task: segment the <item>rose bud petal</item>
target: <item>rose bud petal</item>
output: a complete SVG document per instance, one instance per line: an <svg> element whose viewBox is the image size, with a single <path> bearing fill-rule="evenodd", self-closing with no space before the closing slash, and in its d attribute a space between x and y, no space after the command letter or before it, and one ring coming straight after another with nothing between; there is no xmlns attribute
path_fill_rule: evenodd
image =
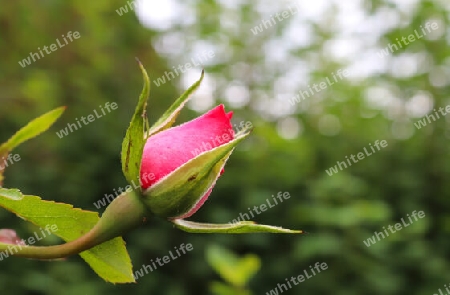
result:
<svg viewBox="0 0 450 295"><path fill-rule="evenodd" d="M161 131L148 139L144 148L140 173L141 184L144 194L144 202L155 215L168 218L186 218L195 213L206 201L213 187L233 149L245 136L235 137L230 120L233 113L226 113L223 105L219 105L205 114L193 120L176 127Z"/></svg>
<svg viewBox="0 0 450 295"><path fill-rule="evenodd" d="M178 126L156 134L148 139L144 148L141 167L141 176L146 172L155 176L151 179L141 177L142 187L144 190L161 180L162 178L202 152L210 150L222 144L230 141L234 138L234 134L230 120L233 113L226 114L223 105L220 105L203 115L195 119ZM214 138L219 136L220 140L224 134L226 141L219 141Z"/></svg>
<svg viewBox="0 0 450 295"><path fill-rule="evenodd" d="M0 243L18 245L25 245L25 244L20 238L14 230L10 229L0 229Z"/></svg>

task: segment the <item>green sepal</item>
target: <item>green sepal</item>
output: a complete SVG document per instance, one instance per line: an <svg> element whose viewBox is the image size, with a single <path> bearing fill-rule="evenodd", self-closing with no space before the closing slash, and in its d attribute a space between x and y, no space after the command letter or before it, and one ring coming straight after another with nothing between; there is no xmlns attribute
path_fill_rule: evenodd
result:
<svg viewBox="0 0 450 295"><path fill-rule="evenodd" d="M277 233L300 234L304 234L305 232L301 230L294 230L286 229L281 227L266 225L257 224L251 221L243 221L235 223L224 224L220 224L202 223L189 221L182 219L174 219L172 221L175 226L180 229L186 232L193 233L222 233L231 234L254 233Z"/></svg>
<svg viewBox="0 0 450 295"><path fill-rule="evenodd" d="M147 102L150 91L150 81L147 73L142 64L138 61L143 76L144 84L143 89L134 113L122 144L121 158L123 174L129 183L134 183L132 182L139 178L140 167L143 150L146 140L145 135L148 124L148 120L146 112Z"/></svg>
<svg viewBox="0 0 450 295"><path fill-rule="evenodd" d="M149 136L153 135L168 128L170 128L175 121L179 114L182 109L190 98L192 93L199 87L204 77L204 70L202 70L201 76L199 80L197 81L182 94L169 108L157 121L150 129Z"/></svg>
<svg viewBox="0 0 450 295"><path fill-rule="evenodd" d="M222 168L236 146L239 143L249 135L249 132L241 132L231 141L225 144L203 153L192 159L172 172L157 183L145 191L142 200L148 207L151 212L157 216L165 218L176 218L190 211L215 182L219 175Z"/></svg>

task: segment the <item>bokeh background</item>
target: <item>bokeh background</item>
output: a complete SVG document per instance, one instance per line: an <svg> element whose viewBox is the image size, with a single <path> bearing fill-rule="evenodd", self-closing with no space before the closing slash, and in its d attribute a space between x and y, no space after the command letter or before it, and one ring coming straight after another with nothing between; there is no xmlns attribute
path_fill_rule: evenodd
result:
<svg viewBox="0 0 450 295"><path fill-rule="evenodd" d="M438 294L450 280L449 247L450 211L450 115L419 129L413 124L424 116L450 103L449 1L445 0L257 1L243 0L139 1L135 10L120 14L116 11L133 3L125 0L95 1L5 0L0 6L0 141L4 141L31 119L61 105L69 106L64 115L49 131L15 150L23 159L6 170L5 187L18 187L25 193L99 212L92 203L126 184L121 171L119 154L121 143L142 87L142 77L134 57L139 57L153 79L211 49L214 57L159 86L152 84L148 114L152 123L199 75L203 66L207 77L177 122L188 120L220 103L234 111L234 123L249 121L255 126L253 135L236 149L208 202L191 220L226 223L279 192L290 192L291 198L254 218L256 222L306 230L310 235L251 234L247 235L194 235L182 232L158 219L124 237L136 270L182 243L192 243L193 251L139 279L137 284L114 285L103 282L78 255L62 262L48 262L11 258L0 262L0 294L171 294L265 294L292 276L297 276L315 262L326 262L329 269L283 293L290 294ZM221 251L229 251L240 257L251 254L261 265L241 291L229 291L211 282L229 283L215 269L210 256L220 256ZM61 139L55 133L82 116L87 116L107 102L117 102L117 110ZM387 225L393 225L415 210L424 210L426 217L369 247L362 242ZM377 140L387 140L388 147L331 176L324 171ZM21 60L70 31L81 33L79 39L25 67L18 65ZM348 70L349 76L293 106L289 101L299 92L332 76L339 68ZM379 51L422 28L428 22L436 23L438 28L406 46L384 55ZM37 229L4 210L0 210L0 227L16 229L22 237L27 237ZM290 6L296 7L296 13L257 34L251 30ZM59 243L57 238L48 238L42 244Z"/></svg>

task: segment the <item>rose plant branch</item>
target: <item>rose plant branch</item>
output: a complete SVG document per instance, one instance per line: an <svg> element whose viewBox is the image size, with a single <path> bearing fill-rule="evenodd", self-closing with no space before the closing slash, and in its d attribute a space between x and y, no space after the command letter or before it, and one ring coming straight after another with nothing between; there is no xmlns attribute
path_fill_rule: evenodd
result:
<svg viewBox="0 0 450 295"><path fill-rule="evenodd" d="M29 246L25 247L20 251L10 255L21 257L40 259L51 259L64 258L85 251L112 239L121 236L127 232L144 223L145 219L149 216L134 193L125 193L115 199L105 211L98 222L89 232L77 239L64 244L52 246ZM0 251L7 250L10 244L1 243L0 239ZM126 218L120 219L116 217L131 211L134 213ZM2 193L2 189L0 189L0 194Z"/></svg>
<svg viewBox="0 0 450 295"><path fill-rule="evenodd" d="M45 201L35 196L24 195L17 189L0 188L0 206L39 226L51 222L58 225L59 231L54 234L61 237L67 243L53 246L26 246L12 256L40 259L49 259L62 258L79 253L100 277L114 283L122 283L133 282L131 263L122 238L124 234L143 224L152 217L164 218L183 231L194 233L305 233L300 230L292 230L266 225L260 225L250 221L224 224L199 223L185 220L193 215L204 205L212 191L215 184L224 171L225 164L238 144L250 135L251 129L245 129L236 134L232 128L231 120L233 113L225 111L225 107L221 105L194 119L172 128L177 117L193 92L199 87L204 75L203 70L199 80L177 99L153 126L149 127L146 110L147 100L150 90L150 80L140 61L139 63L144 79L144 86L123 142L121 156L123 173L129 183L139 177L140 183L138 190L124 193L111 202L100 219L97 213L74 208L68 204ZM65 108L59 108L34 120L14 135L7 143L0 146L0 156L6 155L19 144L45 131L59 118ZM0 251L5 251L17 241L7 237L2 237L0 232ZM199 154L191 153L202 145L208 147ZM0 185L3 178L0 170ZM155 175L150 180L146 175ZM12 231L3 231L10 235Z"/></svg>

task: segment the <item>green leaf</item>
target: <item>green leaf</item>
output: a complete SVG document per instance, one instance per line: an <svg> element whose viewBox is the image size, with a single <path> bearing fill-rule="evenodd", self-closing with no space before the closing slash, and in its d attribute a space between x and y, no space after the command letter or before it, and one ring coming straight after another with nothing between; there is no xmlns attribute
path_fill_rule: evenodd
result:
<svg viewBox="0 0 450 295"><path fill-rule="evenodd" d="M5 168L3 164L2 167L0 169L0 187L2 187L4 178L3 174L5 169L6 169L6 166ZM5 153L0 153L0 164L2 164L4 158L5 160L8 156L8 153L7 152Z"/></svg>
<svg viewBox="0 0 450 295"><path fill-rule="evenodd" d="M204 77L204 70L202 70L201 76L199 80L197 81L180 96L169 108L157 121L154 125L150 128L149 135L150 136L166 129L172 126L179 114L182 109L190 98L192 93L199 87Z"/></svg>
<svg viewBox="0 0 450 295"><path fill-rule="evenodd" d="M227 249L214 245L208 247L206 255L207 259L210 264L220 275L224 280L236 287L242 288L247 285L249 281L256 273L260 269L261 263L259 257L253 254L248 254L242 257L239 257Z"/></svg>
<svg viewBox="0 0 450 295"><path fill-rule="evenodd" d="M143 150L146 141L145 134L145 129L148 125L148 121L146 112L147 102L150 90L150 81L147 73L142 64L138 60L140 69L141 69L144 81L144 86L134 113L122 144L121 158L122 166L122 170L128 182L131 183L137 179L139 179L140 167Z"/></svg>
<svg viewBox="0 0 450 295"><path fill-rule="evenodd" d="M62 114L65 111L66 107L60 107L35 119L30 122L24 127L17 132L5 143L0 146L0 155L4 154L9 152L19 145L28 140L37 136L45 131L54 124L54 123Z"/></svg>
<svg viewBox="0 0 450 295"><path fill-rule="evenodd" d="M172 221L176 227L184 231L192 233L222 233L231 234L254 233L277 233L300 234L304 234L305 232L301 230L292 230L274 226L257 224L251 221L244 221L235 223L223 224L200 223L196 222L189 221L181 219L174 219Z"/></svg>
<svg viewBox="0 0 450 295"><path fill-rule="evenodd" d="M0 196L3 197L8 198L12 200L21 201L19 200L23 199L23 194L17 189L10 189L0 188Z"/></svg>
<svg viewBox="0 0 450 295"><path fill-rule="evenodd" d="M72 205L50 201L45 201L36 196L22 195L18 189L10 189L0 188L0 206L14 213L18 216L42 228L48 225L55 225L59 228L54 234L60 237L66 242L74 240L88 232L98 222L99 218L98 213L74 208ZM82 252L80 255L91 267L96 273L106 281L114 283L127 283L135 281L132 272L132 268L131 261L125 246L123 239L119 237L104 243L89 250Z"/></svg>
<svg viewBox="0 0 450 295"><path fill-rule="evenodd" d="M246 138L250 133L242 132L236 138L229 142L206 152L202 153L181 166L166 176L164 179L145 191L143 197L143 201L153 213L157 216L165 218L175 218L189 212L209 188L214 184L227 160L231 154L236 145Z"/></svg>
<svg viewBox="0 0 450 295"><path fill-rule="evenodd" d="M59 107L33 120L26 125L17 132L5 143L0 146L0 159L7 157L9 153L15 148L24 142L28 140L37 136L45 131L54 124L54 123L62 114L65 111L66 107ZM0 169L0 188L4 179L3 174L5 169Z"/></svg>

